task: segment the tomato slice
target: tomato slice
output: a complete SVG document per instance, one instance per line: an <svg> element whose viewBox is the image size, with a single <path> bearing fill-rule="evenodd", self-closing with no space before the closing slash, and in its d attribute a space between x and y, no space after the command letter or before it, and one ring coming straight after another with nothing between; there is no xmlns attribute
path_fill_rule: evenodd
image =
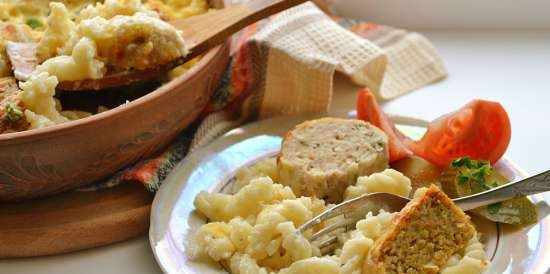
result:
<svg viewBox="0 0 550 274"><path fill-rule="evenodd" d="M366 88L359 92L357 100L357 118L369 122L383 130L388 137L391 162L401 159L413 153L442 168L447 168L453 159L467 156L473 159L482 160L488 160L493 163L500 159L508 147L511 137L511 126L507 113L499 103L485 100L474 100L455 112L443 115L429 124L427 131L419 141L415 141L403 135L395 126L393 122L381 109L377 103L375 96Z"/></svg>
<svg viewBox="0 0 550 274"><path fill-rule="evenodd" d="M500 159L505 152L509 144L511 137L511 127L508 115L504 109L499 103L485 100L473 100L457 111L444 115L430 123L427 131L419 141L415 141L408 139L402 139L403 143L416 154L419 155L430 162L441 167L448 167L452 160L461 157L467 156L473 159L482 160L488 160L493 163Z"/></svg>
<svg viewBox="0 0 550 274"><path fill-rule="evenodd" d="M388 138L389 154L390 162L396 161L413 154L402 142L402 139L406 138L403 134L396 129L393 122L381 109L377 102L375 97L368 88L365 88L360 91L356 102L357 118L366 121L383 130L386 134Z"/></svg>

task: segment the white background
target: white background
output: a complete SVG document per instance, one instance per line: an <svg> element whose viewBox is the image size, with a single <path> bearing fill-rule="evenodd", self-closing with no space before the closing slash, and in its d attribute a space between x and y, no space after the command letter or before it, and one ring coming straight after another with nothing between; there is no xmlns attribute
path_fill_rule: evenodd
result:
<svg viewBox="0 0 550 274"><path fill-rule="evenodd" d="M384 109L393 114L407 115L430 120L444 113L458 108L473 98L481 98L499 101L508 111L512 124L512 141L507 153L509 157L530 173L542 171L550 167L550 59L550 1L536 0L517 1L507 0L468 1L404 0L383 1L365 0L340 0L337 9L344 15L367 18L372 21L404 27L421 32L431 40L442 56L450 76L443 81L423 88L385 104ZM63 255L13 260L0 260L0 273L18 274L49 273L62 274L121 273L148 274L161 273L151 253L147 237L143 236L132 240L100 248ZM333 107L352 109L354 105L355 93L358 89L342 77L337 77Z"/></svg>
<svg viewBox="0 0 550 274"><path fill-rule="evenodd" d="M469 0L448 0L444 1L428 0L327 0L333 3L337 12L348 17L363 18L367 20L399 27L429 29L433 28L460 29L466 28L471 29L548 29L550 25L550 2L546 0L483 0L479 1Z"/></svg>

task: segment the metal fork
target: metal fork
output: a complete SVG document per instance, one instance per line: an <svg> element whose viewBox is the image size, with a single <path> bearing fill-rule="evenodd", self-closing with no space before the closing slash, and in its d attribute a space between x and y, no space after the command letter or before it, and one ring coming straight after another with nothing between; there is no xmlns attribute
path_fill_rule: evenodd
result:
<svg viewBox="0 0 550 274"><path fill-rule="evenodd" d="M336 248L338 240L337 236L329 233L339 229L345 232L355 229L356 222L364 218L368 212L378 213L382 209L388 212L396 212L401 210L411 199L404 197L388 193L372 193L355 198L341 203L325 211L302 225L298 230L302 234L306 231L320 224L329 220L335 221L306 238L320 249L322 254L326 254L333 251ZM497 187L477 194L461 198L453 199L454 203L465 211L513 198L535 194L543 192L550 191L550 170L533 176Z"/></svg>

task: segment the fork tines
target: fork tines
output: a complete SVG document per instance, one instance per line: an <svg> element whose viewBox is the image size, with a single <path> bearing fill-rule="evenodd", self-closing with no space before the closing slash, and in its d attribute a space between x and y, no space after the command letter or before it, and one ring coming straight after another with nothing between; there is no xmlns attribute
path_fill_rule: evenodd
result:
<svg viewBox="0 0 550 274"><path fill-rule="evenodd" d="M409 199L395 195L384 193L372 193L349 200L330 208L302 225L297 231L301 234L320 225L324 226L306 238L315 246L320 249L323 255L332 252L338 245L338 235L355 229L356 223L367 215L368 212L378 213L382 209L390 212L399 211L406 203Z"/></svg>

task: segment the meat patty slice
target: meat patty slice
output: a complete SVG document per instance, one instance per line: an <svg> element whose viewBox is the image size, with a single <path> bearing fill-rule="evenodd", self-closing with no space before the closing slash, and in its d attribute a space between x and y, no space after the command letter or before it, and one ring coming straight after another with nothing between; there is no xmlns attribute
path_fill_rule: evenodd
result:
<svg viewBox="0 0 550 274"><path fill-rule="evenodd" d="M0 134L27 130L29 128L29 124L23 115L24 107L18 95L20 91L14 77L5 77L0 79Z"/></svg>
<svg viewBox="0 0 550 274"><path fill-rule="evenodd" d="M30 76L35 69L38 63L36 55L36 51L37 47L35 43L25 43L7 41L6 50L11 64L14 75L17 80L24 81L28 80Z"/></svg>
<svg viewBox="0 0 550 274"><path fill-rule="evenodd" d="M386 135L379 129L368 123L360 120L333 118L323 118L315 120L307 121L298 125L285 136L277 162L281 183L290 186L297 196L314 196L325 199L329 202L334 203L342 201L343 193L348 186L355 183L358 176L363 176L382 171L388 167L388 144Z"/></svg>

